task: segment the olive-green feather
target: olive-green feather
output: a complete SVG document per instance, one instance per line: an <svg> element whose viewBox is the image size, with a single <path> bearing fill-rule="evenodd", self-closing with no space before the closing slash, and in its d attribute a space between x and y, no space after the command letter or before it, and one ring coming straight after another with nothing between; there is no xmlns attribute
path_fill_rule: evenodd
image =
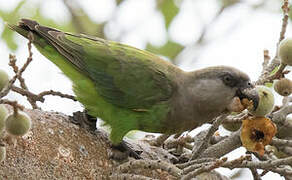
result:
<svg viewBox="0 0 292 180"><path fill-rule="evenodd" d="M28 34L32 34L33 42L38 50L45 56L58 66L64 74L72 80L73 84L73 89L77 97L78 101L82 103L92 116L100 117L112 127L111 139L114 144L119 143L127 132L131 130L138 129L151 132L163 132L164 127L161 121L165 120L169 111L169 100L175 90L175 84L169 79L174 66L164 66L161 62L160 58L150 53L128 46L117 43L83 35L73 35L68 33L64 33L54 29L38 25L35 21L27 20L23 19L18 26L12 25L8 26L28 39Z"/></svg>

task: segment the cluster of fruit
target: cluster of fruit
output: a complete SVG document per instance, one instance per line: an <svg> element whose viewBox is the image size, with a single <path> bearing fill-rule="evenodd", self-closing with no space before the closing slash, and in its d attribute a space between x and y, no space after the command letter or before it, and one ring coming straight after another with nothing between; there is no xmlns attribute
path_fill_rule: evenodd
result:
<svg viewBox="0 0 292 180"><path fill-rule="evenodd" d="M10 135L13 136L22 136L24 135L30 130L31 126L31 118L24 112L22 112L18 110L11 113L9 113L5 105L1 104L0 105L0 134L3 134L4 130ZM9 81L9 77L5 71L1 70L0 71L0 92L7 86ZM0 162L1 162L5 159L6 155L6 147L2 144L0 144Z"/></svg>
<svg viewBox="0 0 292 180"><path fill-rule="evenodd" d="M276 125L268 118L266 116L272 112L274 105L274 96L272 92L269 87L263 86L257 86L256 90L259 96L259 103L257 109L254 110L252 104L246 102L245 98L241 102L249 111L250 116L249 116L241 122L235 123L224 123L223 126L226 129L230 131L237 131L241 128L241 140L243 145L247 150L259 153L261 155L263 155L265 151L265 146L269 144L272 139L275 135L277 131ZM286 66L287 65L292 66L292 39L284 39L279 45L278 53L282 65ZM289 96L292 92L292 81L287 78L283 78L274 81L274 89L279 95L284 96Z"/></svg>

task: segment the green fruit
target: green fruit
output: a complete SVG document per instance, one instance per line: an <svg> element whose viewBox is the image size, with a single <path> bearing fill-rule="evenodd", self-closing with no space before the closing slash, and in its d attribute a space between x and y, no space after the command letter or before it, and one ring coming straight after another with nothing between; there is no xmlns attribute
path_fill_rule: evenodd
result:
<svg viewBox="0 0 292 180"><path fill-rule="evenodd" d="M229 131L234 132L238 130L239 129L240 129L242 123L238 122L233 122L235 123L224 123L222 124L225 129Z"/></svg>
<svg viewBox="0 0 292 180"><path fill-rule="evenodd" d="M14 113L9 115L6 120L5 124L6 128L6 130L9 134L17 136L22 136L26 134L29 130L31 127L31 119L26 113L22 112L17 112L19 113Z"/></svg>
<svg viewBox="0 0 292 180"><path fill-rule="evenodd" d="M0 133L4 130L6 117L8 113L8 111L4 105L2 104L0 104Z"/></svg>
<svg viewBox="0 0 292 180"><path fill-rule="evenodd" d="M278 54L281 60L282 64L286 64L291 66L292 64L292 40L291 38L287 38L287 39L282 40L279 45Z"/></svg>
<svg viewBox="0 0 292 180"><path fill-rule="evenodd" d="M274 83L274 89L276 92L282 96L289 96L292 92L292 81L286 78L283 78L279 80Z"/></svg>
<svg viewBox="0 0 292 180"><path fill-rule="evenodd" d="M258 93L259 97L259 101L258 106L256 110L250 110L249 112L253 115L257 117L263 117L271 112L274 106L274 96L270 89L265 86L258 86L257 85L256 90Z"/></svg>
<svg viewBox="0 0 292 180"><path fill-rule="evenodd" d="M5 160L6 156L6 147L2 145L0 145L0 162L3 162Z"/></svg>
<svg viewBox="0 0 292 180"><path fill-rule="evenodd" d="M9 77L7 73L4 71L0 69L0 91L7 85L9 81Z"/></svg>

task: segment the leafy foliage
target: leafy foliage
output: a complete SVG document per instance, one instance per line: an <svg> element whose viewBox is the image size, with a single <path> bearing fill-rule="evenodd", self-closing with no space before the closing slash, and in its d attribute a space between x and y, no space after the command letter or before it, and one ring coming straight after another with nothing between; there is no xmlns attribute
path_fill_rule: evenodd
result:
<svg viewBox="0 0 292 180"><path fill-rule="evenodd" d="M67 22L61 24L49 18L42 14L41 10L39 5L32 7L29 1L23 0L18 3L18 5L11 11L7 11L3 9L0 9L0 17L4 22L8 22L14 24L18 22L20 18L30 18L36 20L41 24L47 26L54 27L63 31L71 32L76 33L82 33L100 37L106 39L108 38L104 35L105 26L109 23L111 23L112 19L105 22L99 23L94 22L84 10L78 5L78 1L69 1L63 0L71 16L71 20ZM179 11L179 7L176 4L176 0L156 0L157 8L162 14L164 18L165 22L165 26L166 30L169 28L171 23ZM151 52L165 56L173 60L181 51L184 47L181 45L168 39L168 41L163 45L159 47L154 46L150 44L147 44L147 50L151 51ZM14 38L14 31L9 30L6 26L0 36L5 42L7 44L8 48L14 51L17 49L17 44ZM117 7L121 5L126 0L116 0ZM41 1L38 3L42 3Z"/></svg>
<svg viewBox="0 0 292 180"><path fill-rule="evenodd" d="M168 30L170 24L176 15L178 14L179 10L179 9L175 3L175 0L162 0L158 2L158 7L161 12L163 15L165 22L165 26Z"/></svg>
<svg viewBox="0 0 292 180"><path fill-rule="evenodd" d="M150 44L148 44L146 48L147 50L156 54L159 54L171 58L169 59L174 59L181 51L184 47L181 45L177 43L170 40L167 43L160 47L157 47Z"/></svg>

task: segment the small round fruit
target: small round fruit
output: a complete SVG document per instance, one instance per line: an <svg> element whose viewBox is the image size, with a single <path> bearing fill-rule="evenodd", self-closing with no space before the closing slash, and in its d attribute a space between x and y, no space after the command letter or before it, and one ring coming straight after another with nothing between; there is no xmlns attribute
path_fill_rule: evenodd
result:
<svg viewBox="0 0 292 180"><path fill-rule="evenodd" d="M274 89L276 92L282 96L289 96L292 92L292 81L286 78L283 78L279 80L274 83Z"/></svg>
<svg viewBox="0 0 292 180"><path fill-rule="evenodd" d="M292 137L292 133L291 129L292 125L292 118L291 116L287 116L285 121L283 125L281 126L279 126L279 131L278 129L277 137L283 139L291 139Z"/></svg>
<svg viewBox="0 0 292 180"><path fill-rule="evenodd" d="M5 160L6 156L6 147L2 145L0 145L0 162L3 162Z"/></svg>
<svg viewBox="0 0 292 180"><path fill-rule="evenodd" d="M4 105L2 104L0 104L0 133L4 130L6 117L8 113L8 111Z"/></svg>
<svg viewBox="0 0 292 180"><path fill-rule="evenodd" d="M233 123L222 123L222 125L225 129L229 131L234 132L240 129L242 123L240 122L235 122Z"/></svg>
<svg viewBox="0 0 292 180"><path fill-rule="evenodd" d="M257 117L263 117L271 112L274 106L274 96L271 90L265 86L258 86L257 85L256 90L258 93L259 97L259 101L258 106L256 110L250 110L249 112L253 115Z"/></svg>
<svg viewBox="0 0 292 180"><path fill-rule="evenodd" d="M31 127L31 119L26 113L22 112L17 112L19 113L13 113L8 116L5 122L6 131L10 134L13 135L18 136L22 136L26 134L29 130Z"/></svg>
<svg viewBox="0 0 292 180"><path fill-rule="evenodd" d="M4 71L0 69L0 91L7 85L9 81L9 77L7 73Z"/></svg>
<svg viewBox="0 0 292 180"><path fill-rule="evenodd" d="M281 60L282 65L283 64L286 64L291 66L292 64L292 40L291 38L287 38L287 39L282 40L279 45L278 54Z"/></svg>

